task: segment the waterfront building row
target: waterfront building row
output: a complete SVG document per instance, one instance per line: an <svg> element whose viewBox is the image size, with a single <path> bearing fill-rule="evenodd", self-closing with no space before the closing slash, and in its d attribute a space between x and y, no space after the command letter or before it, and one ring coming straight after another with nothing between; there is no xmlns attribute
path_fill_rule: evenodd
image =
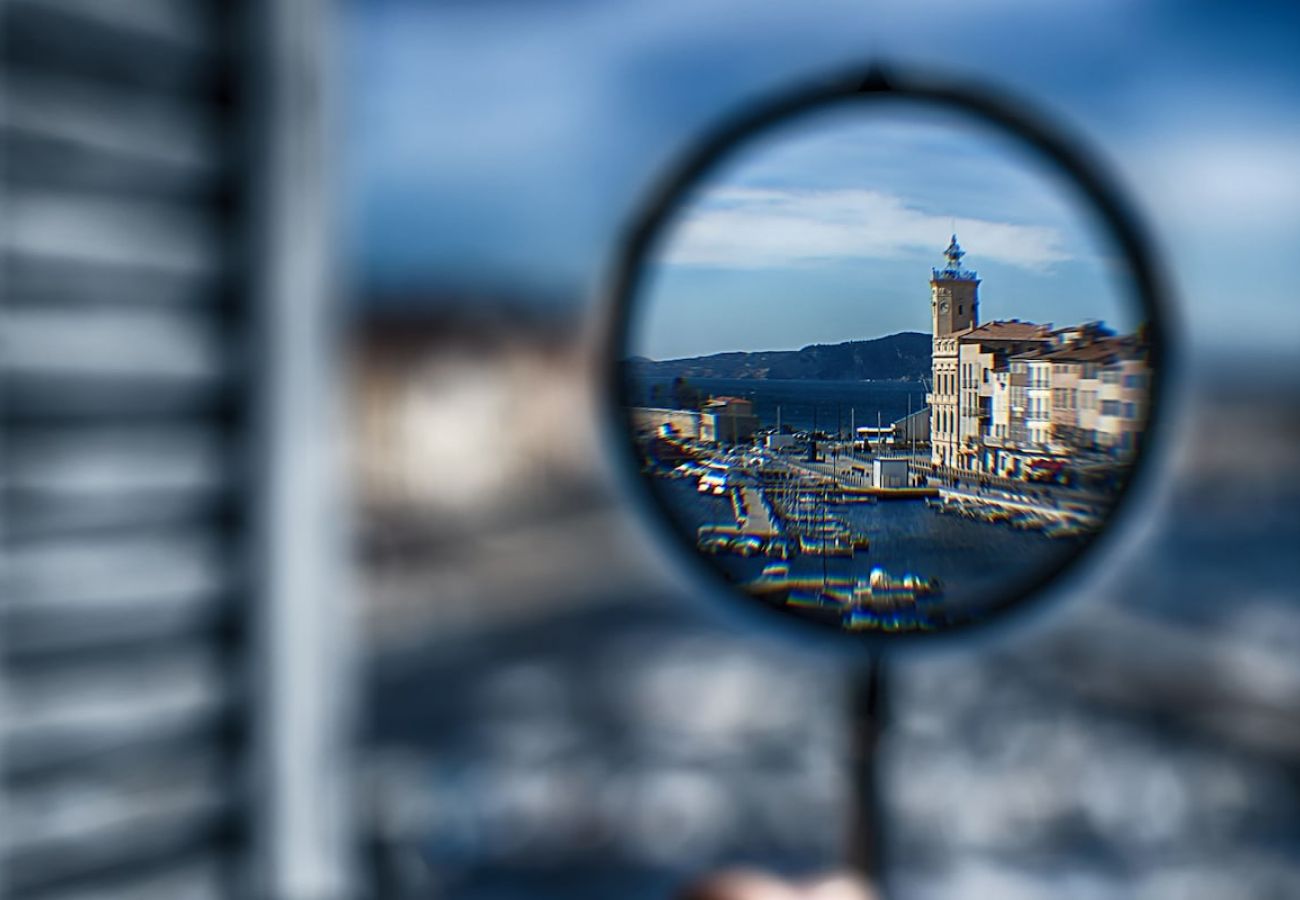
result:
<svg viewBox="0 0 1300 900"><path fill-rule="evenodd" d="M1122 456L1136 451L1146 419L1150 377L1148 350L1139 335L1117 335L1096 321L1059 329L1016 319L978 323L978 276L960 265L963 253L954 236L946 252L947 266L932 272L932 389L927 395L931 425L931 461L935 467L1017 477L1045 457L1062 459L1092 453Z"/></svg>

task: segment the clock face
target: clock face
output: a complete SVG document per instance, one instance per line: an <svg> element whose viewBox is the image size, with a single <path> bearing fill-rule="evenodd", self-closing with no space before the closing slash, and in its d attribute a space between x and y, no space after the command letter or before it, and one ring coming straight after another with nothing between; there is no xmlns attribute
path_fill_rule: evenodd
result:
<svg viewBox="0 0 1300 900"><path fill-rule="evenodd" d="M949 309L949 303L946 301L940 303L940 311L946 313Z"/></svg>

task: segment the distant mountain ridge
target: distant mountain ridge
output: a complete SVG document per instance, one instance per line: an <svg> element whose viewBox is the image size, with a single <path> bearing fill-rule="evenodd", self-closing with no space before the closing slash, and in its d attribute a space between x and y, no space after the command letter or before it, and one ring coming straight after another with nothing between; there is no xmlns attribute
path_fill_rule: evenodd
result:
<svg viewBox="0 0 1300 900"><path fill-rule="evenodd" d="M651 360L640 356L625 362L633 375L700 378L773 379L809 379L850 381L873 380L919 381L931 372L931 335L917 332L901 332L876 339L845 342L831 345L815 344L796 350L716 353L711 355L669 360Z"/></svg>

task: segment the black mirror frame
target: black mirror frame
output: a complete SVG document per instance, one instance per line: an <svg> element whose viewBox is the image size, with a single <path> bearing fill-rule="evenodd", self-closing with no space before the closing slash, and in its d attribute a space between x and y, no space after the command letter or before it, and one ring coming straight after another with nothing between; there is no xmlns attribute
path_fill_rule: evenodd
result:
<svg viewBox="0 0 1300 900"><path fill-rule="evenodd" d="M601 405L607 436L629 490L656 525L696 582L726 597L729 606L744 608L755 622L775 623L781 632L870 653L919 641L926 643L991 630L1034 604L1028 602L1094 555L1130 511L1134 485L1149 478L1152 457L1159 454L1171 364L1169 351L1170 303L1152 245L1118 183L1097 160L1080 137L1043 124L1047 118L996 89L909 77L873 66L767 98L733 116L693 145L635 215L624 235L610 281L600 346ZM674 525L667 503L640 472L626 396L623 363L634 302L642 284L643 268L659 237L684 199L736 148L768 128L805 113L839 104L897 102L932 106L962 113L1020 140L1079 190L1127 263L1133 289L1145 315L1151 375L1148 409L1142 442L1112 502L1105 525L1057 563L981 615L937 631L879 632L845 632L753 600L701 557L689 535Z"/></svg>

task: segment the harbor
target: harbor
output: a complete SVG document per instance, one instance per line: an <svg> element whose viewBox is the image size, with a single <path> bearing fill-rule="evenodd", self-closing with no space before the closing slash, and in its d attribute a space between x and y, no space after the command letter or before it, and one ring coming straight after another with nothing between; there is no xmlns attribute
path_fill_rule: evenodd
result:
<svg viewBox="0 0 1300 900"><path fill-rule="evenodd" d="M925 630L983 616L1059 566L1098 530L1120 492L1143 438L1151 377L1147 329L1133 322L1120 332L1099 315L1062 326L1015 317L980 321L978 274L968 268L955 232L930 278L930 333L907 332L788 351L731 351L671 360L642 355L628 361L630 427L639 442L644 474L654 480L695 486L668 487L684 533L736 583L758 598L850 629ZM809 378L770 377L800 372Z"/></svg>
<svg viewBox="0 0 1300 900"><path fill-rule="evenodd" d="M699 551L713 559L726 576L762 602L850 631L925 631L938 629L990 601L990 592L1007 584L1006 571L1022 572L1027 581L1042 567L1059 560L1087 530L1081 513L1039 496L981 493L970 485L927 484L922 465L907 459L908 483L890 488L860 481L846 462L809 461L807 453L769 451L757 444L743 448L656 437L647 447L647 471ZM850 456L870 469L871 458Z"/></svg>

